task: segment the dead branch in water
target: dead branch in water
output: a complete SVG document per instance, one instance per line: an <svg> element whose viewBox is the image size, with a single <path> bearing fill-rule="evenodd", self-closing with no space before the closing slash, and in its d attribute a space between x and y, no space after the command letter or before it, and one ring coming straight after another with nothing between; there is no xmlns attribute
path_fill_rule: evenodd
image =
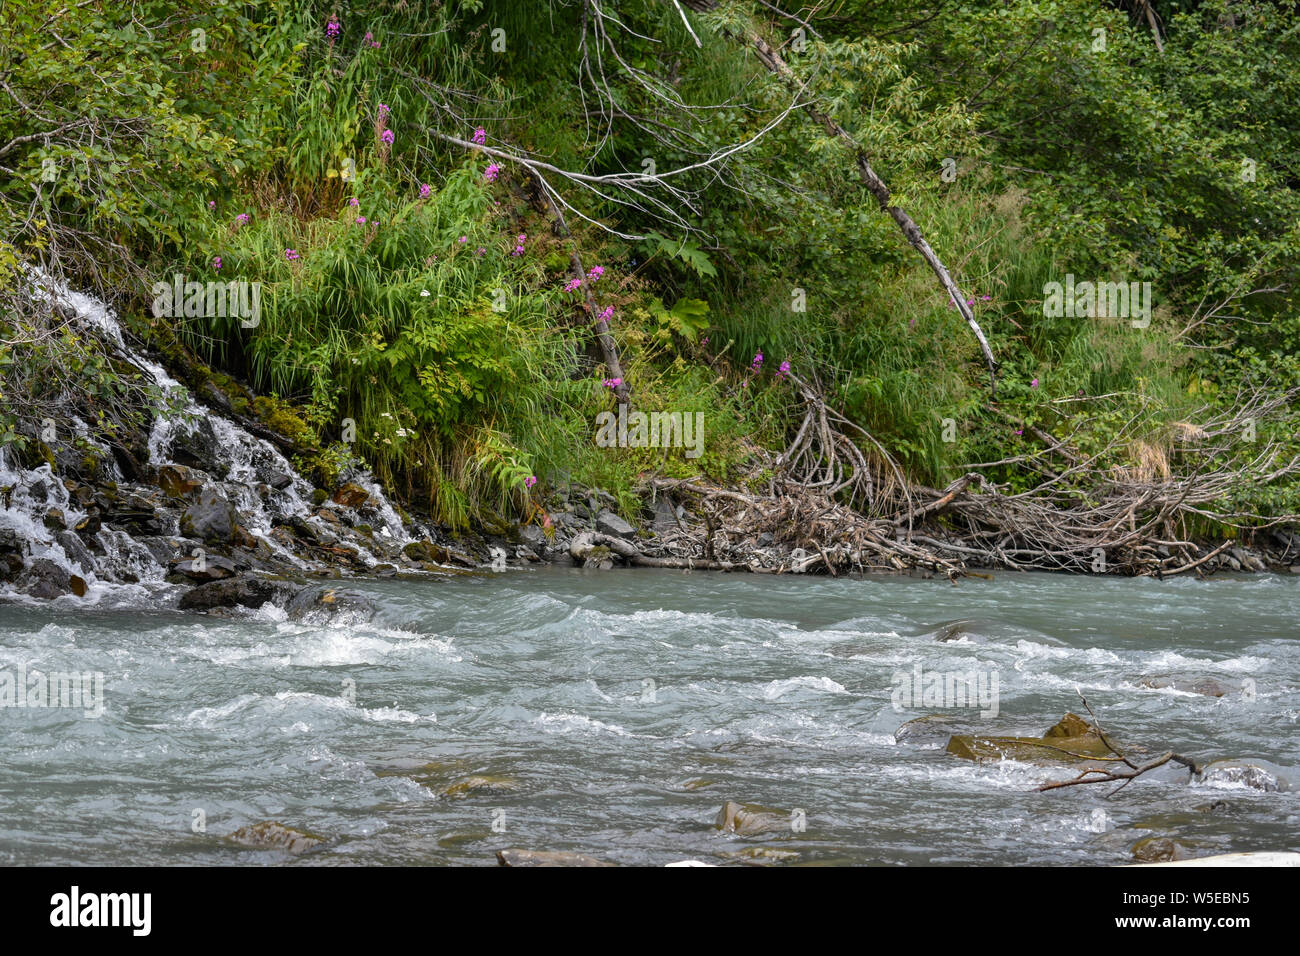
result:
<svg viewBox="0 0 1300 956"><path fill-rule="evenodd" d="M1071 780L1050 782L1036 788L1038 793L1078 785L1122 781L1119 786L1105 796L1112 797L1139 776L1166 764L1172 762L1188 767L1192 776L1201 773L1203 768L1195 760L1173 752L1168 752L1140 764L1127 757L1106 735L1084 695L1078 694L1093 721L1093 725L1102 741L1128 769L1124 770L1096 768L1087 769Z"/></svg>

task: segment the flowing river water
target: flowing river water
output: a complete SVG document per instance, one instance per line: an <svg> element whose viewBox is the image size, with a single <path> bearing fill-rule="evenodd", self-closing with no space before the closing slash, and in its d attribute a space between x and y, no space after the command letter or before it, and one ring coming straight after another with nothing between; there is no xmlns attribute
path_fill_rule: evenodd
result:
<svg viewBox="0 0 1300 956"><path fill-rule="evenodd" d="M1198 853L1300 849L1297 720L1300 709L1300 578L1267 575L1169 580L1000 574L993 580L866 579L544 568L450 579L351 581L378 609L372 618L303 623L270 608L226 619L163 610L165 593L128 589L88 610L73 600L0 607L0 672L102 672L102 713L35 707L0 709L0 862L23 864L493 864L497 849L568 850L626 864L773 862L812 864L1116 864L1132 862L1131 847L1144 837L1175 837ZM1222 772L1194 784L1172 766L1142 777L1108 801L1102 785L1033 792L1071 771L1012 761L975 764L944 752L943 741L895 742L898 725L928 713L946 713L981 733L1039 735L1068 711L1083 712L1078 687L1114 736L1157 753L1170 748L1203 760L1251 760L1262 769L1263 789ZM973 671L997 682L996 708L923 706L896 693L918 665L927 673ZM261 820L274 820L328 839L306 856L242 848L223 837ZM713 820L726 800L764 805L790 817L791 826L752 837L718 831ZM1224 696L1143 685L1216 680Z"/></svg>

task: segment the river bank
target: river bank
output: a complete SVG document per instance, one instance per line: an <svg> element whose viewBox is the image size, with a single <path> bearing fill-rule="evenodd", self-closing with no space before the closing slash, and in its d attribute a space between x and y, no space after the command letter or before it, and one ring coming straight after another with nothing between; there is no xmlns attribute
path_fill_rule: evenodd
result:
<svg viewBox="0 0 1300 956"><path fill-rule="evenodd" d="M26 451L0 450L0 600L53 600L93 606L110 590L125 588L154 593L162 606L201 611L273 604L299 611L316 607L336 591L313 583L321 579L461 574L546 563L602 569L631 566L776 573L904 572L957 578L980 570L1036 568L1048 556L1057 568L1092 574L1153 574L1247 572L1300 573L1300 535L1286 527L1269 527L1234 540L1185 541L1140 537L1113 548L1077 546L1069 554L1034 553L1013 534L991 544L986 531L956 532L941 520L945 511L979 503L990 491L969 475L897 517L864 516L830 499L774 487L765 495L693 481L647 480L639 507L624 515L610 493L555 478L535 497L533 518L518 527L503 518L495 527L453 532L390 500L377 481L354 462L331 474L326 487L316 487L290 460L296 439L269 426L289 416L254 413L265 401L202 368L177 347L168 361L130 340L112 311L101 301L39 276L33 286L50 299L76 333L96 337L119 368L141 377L163 397L149 415L124 429L104 430L96 406L69 395L70 424L60 433L51 421Z"/></svg>

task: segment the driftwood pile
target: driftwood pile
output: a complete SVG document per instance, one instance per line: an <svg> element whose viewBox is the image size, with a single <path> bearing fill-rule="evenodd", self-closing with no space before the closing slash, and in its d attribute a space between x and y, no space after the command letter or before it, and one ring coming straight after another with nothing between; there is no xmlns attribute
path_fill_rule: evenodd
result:
<svg viewBox="0 0 1300 956"><path fill-rule="evenodd" d="M1239 453L1241 438L1293 402L1297 395L1267 396L1262 392L1238 395L1237 412L1179 428L1177 452L1135 469L1104 469L1098 462L1116 460L1117 445L1133 443L1137 421L1119 430L1112 444L1089 456L1038 427L1025 429L1037 446L1019 457L975 465L941 490L912 485L886 449L863 429L829 407L811 385L791 375L803 398L803 419L789 447L777 458L756 463L772 476L761 494L716 487L699 480L654 479L649 490L689 504L689 520L643 544L587 532L574 541L570 552L580 560L612 554L639 566L781 573L832 573L917 570L955 578L981 568L1167 576L1200 571L1240 541L1231 539L1205 547L1181 530L1210 523L1251 534L1274 528L1285 541L1297 515L1267 517L1222 507L1234 488L1261 486L1300 471L1300 457L1285 457L1281 443L1259 437L1245 466ZM987 474L1012 463L1040 476L1032 488L1017 493L994 482ZM1300 535L1294 555L1283 553L1280 560L1300 560Z"/></svg>

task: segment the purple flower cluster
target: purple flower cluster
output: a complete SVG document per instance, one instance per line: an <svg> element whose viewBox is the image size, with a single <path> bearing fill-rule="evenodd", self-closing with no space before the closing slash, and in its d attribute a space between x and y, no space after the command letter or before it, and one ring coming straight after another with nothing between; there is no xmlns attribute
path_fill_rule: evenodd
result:
<svg viewBox="0 0 1300 956"><path fill-rule="evenodd" d="M394 143L395 135L391 129L384 129L380 138L386 144L390 145Z"/></svg>
<svg viewBox="0 0 1300 956"><path fill-rule="evenodd" d="M480 145L485 145L486 139L485 129L481 127L475 129L472 139L473 143Z"/></svg>
<svg viewBox="0 0 1300 956"><path fill-rule="evenodd" d="M530 489L536 485L538 479L534 476L530 476L524 480L525 487Z"/></svg>
<svg viewBox="0 0 1300 956"><path fill-rule="evenodd" d="M755 355L751 363L751 373L758 373L761 369L764 359L762 352L758 351Z"/></svg>
<svg viewBox="0 0 1300 956"><path fill-rule="evenodd" d="M374 40L371 32L367 31L364 38L365 45L376 49L380 48L380 43Z"/></svg>
<svg viewBox="0 0 1300 956"><path fill-rule="evenodd" d="M622 383L624 381L620 378L610 378L603 380L602 384L609 389L617 389Z"/></svg>
<svg viewBox="0 0 1300 956"><path fill-rule="evenodd" d="M491 163L486 169L484 173L484 178L489 182L494 182L497 178L501 169L500 165L496 163Z"/></svg>
<svg viewBox="0 0 1300 956"><path fill-rule="evenodd" d="M294 261L300 259L300 254L295 250L288 247L285 251L285 258L289 261Z"/></svg>
<svg viewBox="0 0 1300 956"><path fill-rule="evenodd" d="M789 373L791 369L789 361L783 361L779 367L777 376L778 380L783 380Z"/></svg>
<svg viewBox="0 0 1300 956"><path fill-rule="evenodd" d="M580 278L573 278L565 285L564 290L566 292L572 292L577 290L581 285L583 280Z"/></svg>
<svg viewBox="0 0 1300 956"><path fill-rule="evenodd" d="M236 229L243 225L247 224L251 219L247 213L242 213L235 217L235 227Z"/></svg>
<svg viewBox="0 0 1300 956"><path fill-rule="evenodd" d="M431 191L431 187L427 184L420 184L419 193L420 198L425 199L429 198Z"/></svg>
<svg viewBox="0 0 1300 956"><path fill-rule="evenodd" d="M222 260L220 256L215 256L212 261L212 268L217 271L220 271L222 264Z"/></svg>
<svg viewBox="0 0 1300 956"><path fill-rule="evenodd" d="M524 244L527 237L525 233L520 233L517 237L517 242L512 255L519 256L523 254L524 250Z"/></svg>
<svg viewBox="0 0 1300 956"><path fill-rule="evenodd" d="M592 267L589 271L587 276L590 281L594 282L600 279L603 275L605 270L601 266L597 265Z"/></svg>
<svg viewBox="0 0 1300 956"><path fill-rule="evenodd" d="M341 30L341 25L336 16L332 13L326 26L326 33L331 43L337 38Z"/></svg>
<svg viewBox="0 0 1300 956"><path fill-rule="evenodd" d="M615 310L613 306L607 306L599 315L600 320L608 321L613 315Z"/></svg>

